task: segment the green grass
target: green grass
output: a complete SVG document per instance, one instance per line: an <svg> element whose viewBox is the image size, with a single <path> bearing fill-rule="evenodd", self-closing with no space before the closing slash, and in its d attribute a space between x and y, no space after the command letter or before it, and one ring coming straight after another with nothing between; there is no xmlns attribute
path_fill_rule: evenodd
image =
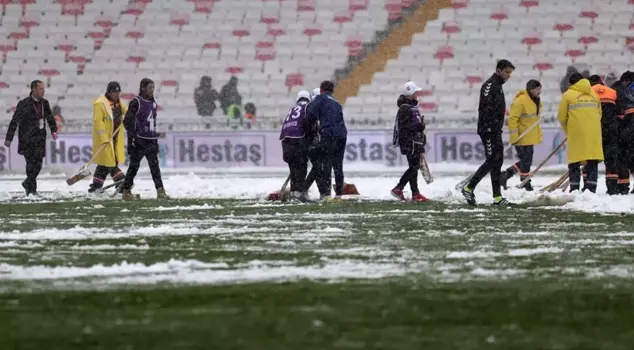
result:
<svg viewBox="0 0 634 350"><path fill-rule="evenodd" d="M331 205L272 205L251 201L221 200L176 200L164 202L81 201L0 205L0 349L529 349L630 349L634 341L633 251L634 237L634 216L602 215L535 207L505 208L461 206L438 203L420 205L389 202L360 202ZM177 268L181 275L162 270L158 283L148 283L149 271L133 274L128 270L117 276L85 275L76 278L14 279L21 269L37 271L84 270L98 265L161 264L171 259L216 265ZM197 275L212 281L223 274L236 277L255 271L263 276L288 269L289 277L265 281L221 279L222 283L198 285ZM321 271L322 278L312 278L301 271ZM337 271L345 271L341 278L327 278Z"/></svg>

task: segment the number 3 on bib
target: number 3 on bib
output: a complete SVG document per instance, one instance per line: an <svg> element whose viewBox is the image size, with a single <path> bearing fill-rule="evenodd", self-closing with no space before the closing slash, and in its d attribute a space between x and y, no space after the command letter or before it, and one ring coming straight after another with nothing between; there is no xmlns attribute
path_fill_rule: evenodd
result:
<svg viewBox="0 0 634 350"><path fill-rule="evenodd" d="M288 121L290 119L296 119L301 115L301 111L303 106L296 106L289 110L289 111L285 120L286 121Z"/></svg>

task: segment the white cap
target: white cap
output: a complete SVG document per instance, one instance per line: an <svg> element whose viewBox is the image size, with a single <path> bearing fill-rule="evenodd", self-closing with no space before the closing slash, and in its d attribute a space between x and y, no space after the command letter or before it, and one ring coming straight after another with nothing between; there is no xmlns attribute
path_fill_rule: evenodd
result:
<svg viewBox="0 0 634 350"><path fill-rule="evenodd" d="M423 89L417 86L413 81L410 81L406 83L405 82L404 87L403 94L406 96L410 96L414 94L416 92L422 91Z"/></svg>
<svg viewBox="0 0 634 350"><path fill-rule="evenodd" d="M305 98L309 100L309 101L311 100L309 92L305 90L301 90L297 95L296 101L298 101L302 98Z"/></svg>
<svg viewBox="0 0 634 350"><path fill-rule="evenodd" d="M315 88L314 90L313 88L312 94L312 98L313 100L316 96L320 95L320 90L321 92L320 88Z"/></svg>

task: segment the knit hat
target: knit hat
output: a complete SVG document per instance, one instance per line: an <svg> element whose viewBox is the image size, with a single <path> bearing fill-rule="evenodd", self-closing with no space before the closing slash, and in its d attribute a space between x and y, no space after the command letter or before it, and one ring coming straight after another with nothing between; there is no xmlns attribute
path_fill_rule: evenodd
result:
<svg viewBox="0 0 634 350"><path fill-rule="evenodd" d="M108 93L113 92L121 92L121 88L119 83L115 81L113 81L108 83L106 92Z"/></svg>
<svg viewBox="0 0 634 350"><path fill-rule="evenodd" d="M542 86L540 82L536 80L532 79L528 81L526 85L526 90L529 91Z"/></svg>

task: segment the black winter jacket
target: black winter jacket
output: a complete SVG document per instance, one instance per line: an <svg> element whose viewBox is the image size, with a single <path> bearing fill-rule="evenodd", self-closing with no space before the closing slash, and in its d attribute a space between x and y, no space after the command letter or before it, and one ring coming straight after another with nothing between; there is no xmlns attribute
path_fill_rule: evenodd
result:
<svg viewBox="0 0 634 350"><path fill-rule="evenodd" d="M629 115L634 114L634 83L630 83L628 86L623 85L617 89L617 115Z"/></svg>
<svg viewBox="0 0 634 350"><path fill-rule="evenodd" d="M45 125L47 124L52 132L57 132L57 125L51 110L49 102L45 99L35 100L30 96L19 101L8 128L5 139L12 142L17 128L18 130L18 153L22 155L26 153L43 158L45 155L46 138L47 134Z"/></svg>
<svg viewBox="0 0 634 350"><path fill-rule="evenodd" d="M424 118L420 113L418 107L418 101L409 99L402 94L397 101L398 110L395 123L393 138L393 144L399 146L402 154L412 154L424 152L424 147L426 143Z"/></svg>
<svg viewBox="0 0 634 350"><path fill-rule="evenodd" d="M503 130L506 106L504 93L502 87L504 81L498 74L493 74L482 86L480 92L480 96L478 112L478 134L501 134Z"/></svg>
<svg viewBox="0 0 634 350"><path fill-rule="evenodd" d="M324 93L318 96L307 106L307 115L311 124L319 121L320 129L320 137L337 138L347 138L347 131L342 110L342 107L339 102L334 99L330 93Z"/></svg>

